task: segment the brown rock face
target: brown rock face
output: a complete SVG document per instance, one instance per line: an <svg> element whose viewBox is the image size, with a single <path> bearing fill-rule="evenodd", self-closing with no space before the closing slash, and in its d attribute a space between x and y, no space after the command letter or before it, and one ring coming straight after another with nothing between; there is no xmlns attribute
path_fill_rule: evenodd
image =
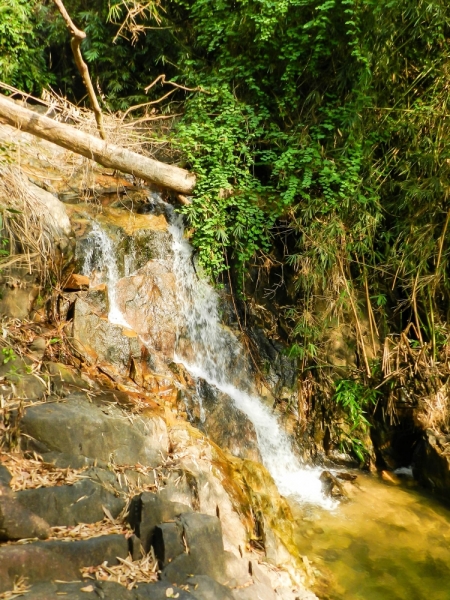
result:
<svg viewBox="0 0 450 600"><path fill-rule="evenodd" d="M178 312L175 293L175 277L169 270L167 266L157 260L151 260L133 276L121 279L118 283L116 289L118 305L127 322L133 330L139 333L143 340L166 360L172 360L175 346L177 325L176 321Z"/></svg>

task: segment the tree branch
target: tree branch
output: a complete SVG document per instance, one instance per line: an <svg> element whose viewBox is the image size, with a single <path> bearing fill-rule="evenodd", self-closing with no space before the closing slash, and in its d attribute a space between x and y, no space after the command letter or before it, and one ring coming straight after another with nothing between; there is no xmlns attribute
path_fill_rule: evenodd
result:
<svg viewBox="0 0 450 600"><path fill-rule="evenodd" d="M82 42L86 37L86 33L78 29L73 22L64 5L62 0L53 0L64 20L72 36L71 43L71 47L73 52L76 65L81 75L87 90L91 105L94 112L98 130L101 138L105 141L106 137L103 122L103 116L90 76L88 68L82 57L80 46Z"/></svg>

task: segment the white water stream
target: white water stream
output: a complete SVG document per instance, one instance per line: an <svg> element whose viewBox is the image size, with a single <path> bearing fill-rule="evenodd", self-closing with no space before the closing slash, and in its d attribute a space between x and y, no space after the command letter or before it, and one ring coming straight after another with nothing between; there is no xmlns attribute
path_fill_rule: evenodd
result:
<svg viewBox="0 0 450 600"><path fill-rule="evenodd" d="M246 359L243 350L234 334L220 325L218 297L214 290L197 276L192 262L192 248L184 236L182 218L169 207L171 222L169 229L173 240L172 247L174 255L173 271L177 282L176 286L184 341L187 337L188 344L179 344L174 360L183 364L194 378L202 378L232 399L236 407L244 413L254 425L263 462L271 474L281 494L332 509L336 502L324 497L319 477L321 470L302 465L292 450L290 441L272 411L255 395L249 393L248 376L245 369ZM116 285L120 277L115 257L116 253L112 241L96 222L90 232L90 243L84 259L83 274L90 276L95 286L103 282L107 284L110 322L127 327L127 323L116 303ZM189 353L184 352L188 345Z"/></svg>
<svg viewBox="0 0 450 600"><path fill-rule="evenodd" d="M203 379L230 397L237 408L243 412L254 425L263 462L273 477L281 494L331 508L336 504L323 496L321 483L319 477L321 470L310 468L300 464L299 459L294 454L288 437L281 427L275 415L257 396L251 395L242 389L245 385L245 366L246 361L243 350L235 336L220 325L218 296L211 286L199 279L194 269L192 259L192 248L185 238L181 216L172 213L172 223L169 228L173 238L174 264L173 268L177 283L177 293L191 347L189 355L195 357L195 362L187 360L181 352L175 356L175 361L182 363L192 376ZM242 365L241 372L236 372L236 364ZM238 387L230 382L238 380Z"/></svg>

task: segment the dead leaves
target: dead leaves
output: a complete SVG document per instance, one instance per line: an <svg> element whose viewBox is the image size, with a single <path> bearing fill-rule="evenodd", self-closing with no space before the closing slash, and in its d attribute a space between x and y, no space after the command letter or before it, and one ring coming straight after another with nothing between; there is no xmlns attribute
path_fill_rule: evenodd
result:
<svg viewBox="0 0 450 600"><path fill-rule="evenodd" d="M68 541L84 540L105 535L120 534L124 535L128 537L132 535L132 532L128 526L116 520L111 521L108 517L97 523L86 524L82 523L75 526L59 526L51 528L52 533L49 539L52 540Z"/></svg>
<svg viewBox="0 0 450 600"><path fill-rule="evenodd" d="M114 581L124 586L130 590L138 583L149 583L156 582L158 578L157 574L158 568L158 564L153 554L150 553L139 561L132 561L130 556L126 559L122 559L118 557L119 565L109 566L106 561L99 566L83 568L81 572L83 576L102 581Z"/></svg>
<svg viewBox="0 0 450 600"><path fill-rule="evenodd" d="M36 489L42 487L46 487L66 485L72 485L76 482L84 478L83 472L86 468L76 470L68 468L64 469L57 468L52 464L43 462L37 455L35 459L26 458L19 454L8 453L0 452L0 463L8 469L12 476L10 486L13 491L19 491L27 489Z"/></svg>

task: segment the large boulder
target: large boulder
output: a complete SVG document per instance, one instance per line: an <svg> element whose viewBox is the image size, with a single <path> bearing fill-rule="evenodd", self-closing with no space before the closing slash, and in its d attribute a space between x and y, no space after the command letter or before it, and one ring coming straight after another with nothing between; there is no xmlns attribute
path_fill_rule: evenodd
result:
<svg viewBox="0 0 450 600"><path fill-rule="evenodd" d="M20 507L27 508L53 526L72 526L81 523L92 523L100 521L104 518L104 506L115 519L125 506L125 499L117 497L101 485L89 479L84 479L73 484L53 487L44 487L36 489L30 489L17 492L16 497Z"/></svg>
<svg viewBox="0 0 450 600"><path fill-rule="evenodd" d="M160 417L147 418L139 417L129 421L122 410L113 405L98 405L88 400L84 394L74 394L67 397L65 402L32 406L27 409L21 421L21 431L29 439L35 440L38 444L37 449L41 452L54 451L75 456L79 455L108 462L112 460L119 465L127 464L132 465L139 463L154 466L159 465L163 456L167 454L168 440L166 425Z"/></svg>
<svg viewBox="0 0 450 600"><path fill-rule="evenodd" d="M450 435L439 435L429 429L424 432L422 440L417 445L413 458L413 472L414 476L421 484L434 490L440 495L448 497L450 490Z"/></svg>

